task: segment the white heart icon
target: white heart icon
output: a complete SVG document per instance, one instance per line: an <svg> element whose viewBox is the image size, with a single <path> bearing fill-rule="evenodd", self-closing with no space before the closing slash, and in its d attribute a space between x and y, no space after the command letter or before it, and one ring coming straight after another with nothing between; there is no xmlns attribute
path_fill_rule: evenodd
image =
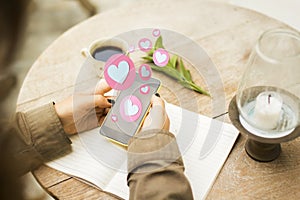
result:
<svg viewBox="0 0 300 200"><path fill-rule="evenodd" d="M153 32L154 36L158 36L159 34L159 30Z"/></svg>
<svg viewBox="0 0 300 200"><path fill-rule="evenodd" d="M141 88L141 91L146 94L148 92L149 88L148 86L145 86Z"/></svg>
<svg viewBox="0 0 300 200"><path fill-rule="evenodd" d="M140 41L140 46L145 49L148 49L150 46L150 42L148 39L147 41L141 42Z"/></svg>
<svg viewBox="0 0 300 200"><path fill-rule="evenodd" d="M112 121L116 122L117 120L117 116L116 115L112 115L111 120L112 118Z"/></svg>
<svg viewBox="0 0 300 200"><path fill-rule="evenodd" d="M108 68L107 72L110 78L116 82L120 84L122 84L126 79L128 75L129 71L129 65L126 61L122 61L118 64L118 68L116 65L110 65Z"/></svg>
<svg viewBox="0 0 300 200"><path fill-rule="evenodd" d="M155 55L155 57L158 63L162 63L166 61L167 57L167 55L163 54L159 53L161 52L156 52Z"/></svg>
<svg viewBox="0 0 300 200"><path fill-rule="evenodd" d="M125 115L129 116L133 116L137 114L139 110L138 106L133 104L131 100L129 99L127 99L124 105L124 107Z"/></svg>
<svg viewBox="0 0 300 200"><path fill-rule="evenodd" d="M128 52L132 53L133 52L135 51L135 45L134 47L133 45L129 47Z"/></svg>
<svg viewBox="0 0 300 200"><path fill-rule="evenodd" d="M143 67L142 65L141 72L142 77L149 77L150 73L149 69L148 71L147 69L144 65Z"/></svg>

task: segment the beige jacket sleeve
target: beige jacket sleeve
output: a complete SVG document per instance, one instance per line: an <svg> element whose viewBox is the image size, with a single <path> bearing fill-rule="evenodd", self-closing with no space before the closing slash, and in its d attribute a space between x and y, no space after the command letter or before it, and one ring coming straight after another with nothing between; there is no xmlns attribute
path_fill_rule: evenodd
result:
<svg viewBox="0 0 300 200"><path fill-rule="evenodd" d="M170 132L159 130L151 130L140 133L130 141L128 148L128 175L127 180L130 191L130 200L151 199L182 199L186 200L193 199L192 191L189 183L184 173L184 166L179 149L174 136Z"/></svg>
<svg viewBox="0 0 300 200"><path fill-rule="evenodd" d="M53 103L48 104L23 113L21 112L16 114L17 135L19 136L17 139L18 144L16 145L15 154L17 160L22 163L19 170L20 174L24 173L33 169L40 165L42 163L47 161L52 160L65 154L71 151L71 142L65 133L62 126L60 121L56 113Z"/></svg>

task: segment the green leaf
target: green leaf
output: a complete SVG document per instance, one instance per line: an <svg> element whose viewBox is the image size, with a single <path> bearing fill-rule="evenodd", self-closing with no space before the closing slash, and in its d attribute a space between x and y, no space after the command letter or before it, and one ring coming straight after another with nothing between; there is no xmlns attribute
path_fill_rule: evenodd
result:
<svg viewBox="0 0 300 200"><path fill-rule="evenodd" d="M181 76L177 70L172 67L168 66L162 67L157 67L156 65L152 64L151 63L151 68L154 70L162 72L171 77L177 80L180 80L181 78Z"/></svg>
<svg viewBox="0 0 300 200"><path fill-rule="evenodd" d="M184 76L185 72L185 68L183 64L182 59L179 59L179 66L178 70L183 77L185 77L185 74Z"/></svg>
<svg viewBox="0 0 300 200"><path fill-rule="evenodd" d="M159 36L156 41L155 45L154 46L154 50L156 50L160 48L163 48L164 49L162 37L160 36Z"/></svg>
<svg viewBox="0 0 300 200"><path fill-rule="evenodd" d="M210 96L209 93L204 90L193 82L192 77L190 71L186 69L182 60L177 55L173 55L170 59L168 63L165 67L160 67L156 66L153 62L153 55L154 51L160 48L164 48L163 43L161 35L156 41L156 42L153 48L148 53L147 51L147 56L145 56L141 57L147 62L151 64L150 65L153 70L161 72L172 78L176 80L183 86L196 92Z"/></svg>
<svg viewBox="0 0 300 200"><path fill-rule="evenodd" d="M192 79L191 72L190 74L190 70L186 70L186 79L189 81L194 83Z"/></svg>
<svg viewBox="0 0 300 200"><path fill-rule="evenodd" d="M177 55L173 55L170 59L168 65L170 62L170 65L174 68L176 68L177 60L178 56Z"/></svg>
<svg viewBox="0 0 300 200"><path fill-rule="evenodd" d="M205 95L210 96L210 94L194 83L187 81L181 81L181 83L183 86L193 90L197 92Z"/></svg>
<svg viewBox="0 0 300 200"><path fill-rule="evenodd" d="M184 78L188 81L193 82L191 76L190 71L184 68L186 67L184 65L182 59L180 59L179 64L179 71Z"/></svg>
<svg viewBox="0 0 300 200"><path fill-rule="evenodd" d="M150 65L153 70L161 72L165 74L170 77L174 78L175 80L179 81L180 84L189 89L191 89L201 94L203 94L209 96L210 96L209 93L208 93L200 87L195 84L192 82L185 80L178 70L177 70L170 66L160 67L155 66L157 65L151 64Z"/></svg>
<svg viewBox="0 0 300 200"><path fill-rule="evenodd" d="M155 49L152 49L148 51L147 54L149 56L153 56L154 50Z"/></svg>
<svg viewBox="0 0 300 200"><path fill-rule="evenodd" d="M142 58L147 61L150 62L148 61L153 62L153 57L149 56L143 56Z"/></svg>

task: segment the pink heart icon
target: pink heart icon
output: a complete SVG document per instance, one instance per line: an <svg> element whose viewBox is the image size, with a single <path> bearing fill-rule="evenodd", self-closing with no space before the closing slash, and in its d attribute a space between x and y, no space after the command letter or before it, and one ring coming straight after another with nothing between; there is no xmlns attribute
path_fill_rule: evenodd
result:
<svg viewBox="0 0 300 200"><path fill-rule="evenodd" d="M148 51L152 48L152 42L147 38L142 38L138 43L138 45L141 51L147 52Z"/></svg>
<svg viewBox="0 0 300 200"><path fill-rule="evenodd" d="M114 89L120 90L124 90L130 87L134 81L136 73L135 74L135 69L133 61L127 56L123 54L116 54L109 58L104 67L104 77L107 83Z"/></svg>
<svg viewBox="0 0 300 200"><path fill-rule="evenodd" d="M153 54L153 60L156 65L160 67L163 67L167 65L169 61L169 55L167 51L161 48L159 49L157 49Z"/></svg>
<svg viewBox="0 0 300 200"><path fill-rule="evenodd" d="M144 64L140 66L139 71L139 75L141 79L145 81L150 79L152 74L152 71L150 66L146 64Z"/></svg>
<svg viewBox="0 0 300 200"><path fill-rule="evenodd" d="M111 120L114 122L117 122L118 120L118 119L117 115L112 114L114 115L111 116Z"/></svg>
<svg viewBox="0 0 300 200"><path fill-rule="evenodd" d="M140 100L135 96L133 95L131 95L126 97L121 101L120 108L120 112L123 119L128 122L132 122L137 120L140 116L142 111L142 104Z"/></svg>
<svg viewBox="0 0 300 200"><path fill-rule="evenodd" d="M142 85L140 88L140 93L143 94L148 94L150 91L150 87L147 85Z"/></svg>
<svg viewBox="0 0 300 200"><path fill-rule="evenodd" d="M159 37L160 35L160 30L158 29L154 29L152 33L153 36L155 37Z"/></svg>
<svg viewBox="0 0 300 200"><path fill-rule="evenodd" d="M131 53L133 53L135 51L135 47L136 46L133 45L129 46L128 52Z"/></svg>
<svg viewBox="0 0 300 200"><path fill-rule="evenodd" d="M123 60L124 61L119 62L117 66L113 64L108 66L107 73L110 78L114 81L120 84L122 84L126 79L129 73L129 65L127 61Z"/></svg>

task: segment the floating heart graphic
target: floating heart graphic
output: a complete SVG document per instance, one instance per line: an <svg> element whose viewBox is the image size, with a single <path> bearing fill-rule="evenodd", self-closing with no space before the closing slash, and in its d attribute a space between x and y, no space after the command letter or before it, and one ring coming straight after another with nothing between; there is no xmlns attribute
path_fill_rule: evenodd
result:
<svg viewBox="0 0 300 200"><path fill-rule="evenodd" d="M110 78L116 82L122 84L124 82L128 75L129 71L129 65L126 61L122 61L118 64L118 68L116 65L110 65L108 68L107 72Z"/></svg>
<svg viewBox="0 0 300 200"><path fill-rule="evenodd" d="M153 36L156 37L160 36L160 30L158 29L154 29L152 33Z"/></svg>
<svg viewBox="0 0 300 200"><path fill-rule="evenodd" d="M118 117L116 115L112 115L111 118L113 122L117 122L118 121Z"/></svg>
<svg viewBox="0 0 300 200"><path fill-rule="evenodd" d="M121 116L125 121L130 122L136 121L141 115L142 111L142 104L140 100L135 96L133 95L129 95L131 96L124 97L121 102L120 105L120 112Z"/></svg>
<svg viewBox="0 0 300 200"><path fill-rule="evenodd" d="M138 43L140 50L145 52L151 49L152 47L152 42L148 39L146 38L142 38L144 39L141 39Z"/></svg>
<svg viewBox="0 0 300 200"><path fill-rule="evenodd" d="M135 46L133 45L131 45L128 50L129 53L133 53L135 50Z"/></svg>
<svg viewBox="0 0 300 200"><path fill-rule="evenodd" d="M139 75L141 79L145 81L151 78L152 72L151 67L149 65L145 64L144 63L141 67L140 65L139 71Z"/></svg>
<svg viewBox="0 0 300 200"><path fill-rule="evenodd" d="M166 66L169 60L169 55L167 51L163 49L159 48L161 49L157 49L154 53L153 56L153 60L156 65L162 67Z"/></svg>
<svg viewBox="0 0 300 200"><path fill-rule="evenodd" d="M162 54L159 52L158 51L155 55L156 59L158 63L162 63L165 62L167 58L166 54Z"/></svg>
<svg viewBox="0 0 300 200"><path fill-rule="evenodd" d="M140 87L140 92L143 94L148 94L150 90L150 87L148 85L144 85Z"/></svg>
<svg viewBox="0 0 300 200"><path fill-rule="evenodd" d="M123 54L116 54L112 56L111 56L105 64L104 69L104 78L111 88L118 90L124 90L130 87L134 81L136 73L133 61L127 56Z"/></svg>
<svg viewBox="0 0 300 200"><path fill-rule="evenodd" d="M125 103L124 108L125 115L129 116L133 116L137 114L139 110L138 106L133 104L131 100L132 99L127 99Z"/></svg>
<svg viewBox="0 0 300 200"><path fill-rule="evenodd" d="M145 48L143 49L148 49L150 46L150 41L144 41L146 42L142 42L140 43L141 47Z"/></svg>
<svg viewBox="0 0 300 200"><path fill-rule="evenodd" d="M150 71L148 70L147 69L145 66L142 66L141 73L142 77L149 77L150 75Z"/></svg>

